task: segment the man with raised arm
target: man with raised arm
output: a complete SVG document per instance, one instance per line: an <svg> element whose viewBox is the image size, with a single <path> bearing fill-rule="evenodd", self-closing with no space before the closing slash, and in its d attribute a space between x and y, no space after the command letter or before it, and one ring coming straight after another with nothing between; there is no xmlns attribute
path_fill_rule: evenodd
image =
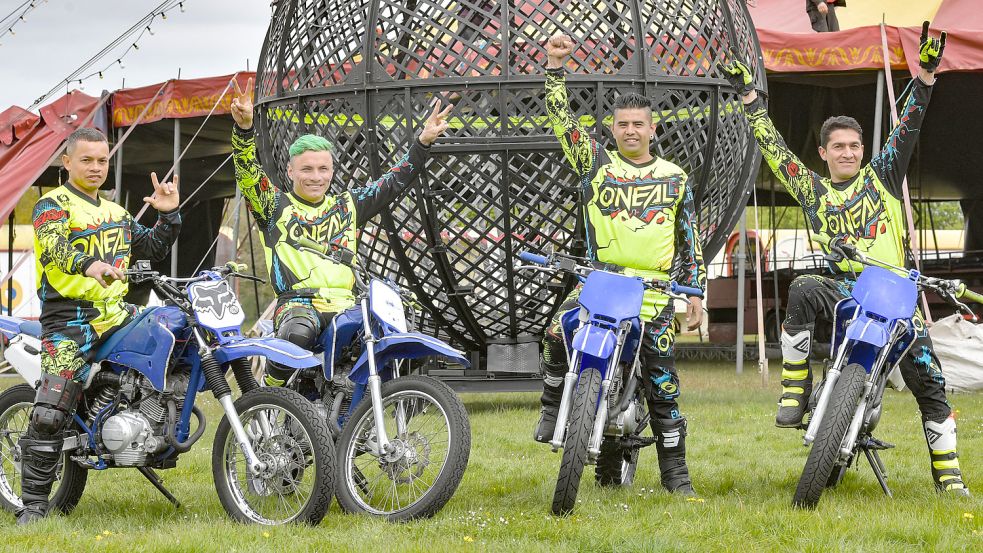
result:
<svg viewBox="0 0 983 553"><path fill-rule="evenodd" d="M898 266L912 266L913 262L903 203L903 183L933 89L936 70L943 56L945 32L938 39L928 36L928 21L924 22L919 51L920 71L910 85L910 92L897 125L888 136L884 148L865 165L861 165L864 152L861 126L850 116L834 116L826 120L820 130L819 156L827 163L830 178L807 169L785 143L768 116L765 105L753 87L754 78L748 66L736 59L720 67L743 99L744 110L766 162L791 196L801 205L808 225L827 253L833 241L843 240L878 260ZM782 390L775 425L787 428L800 428L813 385L809 357L813 333L818 323L831 328L836 303L850 294L853 284L851 270L860 273L864 265L846 259L836 263L833 278L810 274L796 278L791 284L781 340L783 357ZM970 495L961 477L956 447L956 424L946 397L944 376L920 311L915 314L917 339L899 365L905 382L917 400L930 453L933 481L939 491Z"/></svg>
<svg viewBox="0 0 983 553"><path fill-rule="evenodd" d="M232 140L236 181L259 226L272 286L277 296L274 324L276 335L306 349L312 349L321 333L335 314L353 305L354 276L351 268L327 260L300 247L296 240L301 237L320 243L329 243L355 253L357 246L356 230L389 205L423 171L432 143L448 129L446 118L454 106L442 108L439 100L406 154L384 176L337 195L328 195L334 166L333 145L323 137L308 134L297 138L289 148L288 177L291 181L289 189L274 184L263 171L257 158L253 122L252 79L243 92L236 82L236 96L230 106L235 125ZM282 385L292 372L270 365L266 384Z"/></svg>
<svg viewBox="0 0 983 553"><path fill-rule="evenodd" d="M44 195L36 203L33 214L35 260L42 329L40 357L42 372L26 435L19 440L22 458L21 489L22 508L18 513L17 524L25 524L47 516L50 492L61 457L64 431L72 417L89 373L96 346L129 321L139 308L123 302L128 289L124 274L132 258L158 260L165 258L177 237L180 227L178 179L160 184L154 172L151 177L155 193L143 200L159 212L155 227L148 228L137 223L123 207L99 196L98 191L108 176L109 148L106 137L96 129L80 128L68 137L62 162L68 174L67 182Z"/></svg>
<svg viewBox="0 0 983 553"><path fill-rule="evenodd" d="M568 105L564 66L575 47L570 37L557 33L547 43L546 100L549 122L560 143L566 158L579 178L581 206L586 224L587 255L590 259L623 267L625 274L669 280L676 260L680 271L674 277L680 284L705 290L706 274L700 246L692 189L683 170L669 161L653 156L650 149L655 133L650 99L635 93L621 94L614 105L611 129L618 149L606 150L588 134ZM674 364L674 308L666 295L646 290L641 315L644 325L641 356L644 387L651 414L663 486L670 492L694 495L685 457L686 420L678 408L679 382ZM560 314L578 307L579 286L564 300L544 337L541 364L544 380L541 416L533 438L547 443L554 433L567 360L560 324ZM698 328L702 319L702 297L692 296L687 310L688 328Z"/></svg>

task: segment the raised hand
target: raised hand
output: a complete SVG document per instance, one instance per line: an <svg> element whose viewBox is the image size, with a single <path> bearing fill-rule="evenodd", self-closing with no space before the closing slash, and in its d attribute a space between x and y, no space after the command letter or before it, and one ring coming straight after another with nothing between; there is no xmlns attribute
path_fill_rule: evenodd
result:
<svg viewBox="0 0 983 553"><path fill-rule="evenodd" d="M920 38L919 55L919 63L920 67L931 73L934 73L942 59L945 46L947 33L942 31L938 39L929 36L929 21L924 21Z"/></svg>
<svg viewBox="0 0 983 553"><path fill-rule="evenodd" d="M742 61L734 57L730 63L717 62L717 68L741 96L745 96L754 91L754 76L752 70Z"/></svg>
<svg viewBox="0 0 983 553"><path fill-rule="evenodd" d="M178 179L178 175L175 175L172 182L159 183L156 173L152 171L151 178L155 193L149 197L144 197L143 201L153 207L160 212L168 212L178 208L179 204Z"/></svg>
<svg viewBox="0 0 983 553"><path fill-rule="evenodd" d="M441 100L437 99L434 103L434 108L426 120L424 127L419 137L420 142L428 147L450 127L446 120L447 116L450 114L454 106L449 103L443 110Z"/></svg>
<svg viewBox="0 0 983 553"><path fill-rule="evenodd" d="M125 274L119 269L111 265L101 261L94 261L85 271L85 275L96 280L103 288L107 288L114 280L126 281Z"/></svg>
<svg viewBox="0 0 983 553"><path fill-rule="evenodd" d="M252 97L253 83L252 78L249 78L246 84L245 91L239 87L237 80L233 79L235 94L231 103L231 114L237 126L245 130L251 129L253 125L253 101Z"/></svg>
<svg viewBox="0 0 983 553"><path fill-rule="evenodd" d="M557 31L547 42L546 46L548 59L547 64L547 68L558 68L563 67L567 59L572 53L574 49L574 44L571 38L567 35Z"/></svg>

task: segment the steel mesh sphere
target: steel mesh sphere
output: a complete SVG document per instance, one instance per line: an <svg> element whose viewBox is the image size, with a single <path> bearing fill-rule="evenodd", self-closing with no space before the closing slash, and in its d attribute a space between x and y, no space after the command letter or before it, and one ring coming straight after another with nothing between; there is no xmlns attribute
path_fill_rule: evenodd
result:
<svg viewBox="0 0 983 553"><path fill-rule="evenodd" d="M743 0L674 0L651 2L612 0L280 0L275 11L260 58L257 79L257 125L262 164L277 183L286 186L287 146L302 133L321 134L336 144L334 191L380 176L406 152L436 96L455 102L448 133L434 145L425 174L397 202L362 231L359 252L372 272L398 277L415 290L427 312L425 328L472 350L482 351L488 344L526 342L540 337L564 290L512 270L521 250L577 252L582 246L575 178L546 122L544 92L545 40L559 29L569 34L579 45L567 67L571 107L602 141L614 147L604 120L618 95L631 90L651 97L659 124L654 152L684 168L695 188L705 258L709 261L721 247L744 205L758 166L758 154L735 95L714 67L732 51L751 63L763 89L759 49Z"/></svg>

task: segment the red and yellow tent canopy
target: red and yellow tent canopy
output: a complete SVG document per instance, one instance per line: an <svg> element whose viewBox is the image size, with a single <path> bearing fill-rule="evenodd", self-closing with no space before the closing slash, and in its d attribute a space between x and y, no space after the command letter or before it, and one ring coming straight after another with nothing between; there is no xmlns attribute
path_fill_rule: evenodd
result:
<svg viewBox="0 0 983 553"><path fill-rule="evenodd" d="M756 0L749 8L759 37L766 67L769 71L781 73L868 70L883 69L883 51L880 24L884 22L892 71L908 69L911 73L917 72L917 53L922 22L929 19L934 34L943 29L948 32L947 45L939 71L983 71L983 3L979 0L848 0L847 7L836 10L842 31L831 33L817 33L813 31L803 2L799 0Z"/></svg>

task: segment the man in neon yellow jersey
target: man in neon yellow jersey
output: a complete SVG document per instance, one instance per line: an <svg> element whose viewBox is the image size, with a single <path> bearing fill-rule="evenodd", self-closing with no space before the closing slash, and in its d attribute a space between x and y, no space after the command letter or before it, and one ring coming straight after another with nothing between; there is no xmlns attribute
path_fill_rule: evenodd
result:
<svg viewBox="0 0 983 553"><path fill-rule="evenodd" d="M842 239L875 258L900 267L913 265L903 203L902 183L923 121L945 45L945 32L938 39L930 37L925 21L919 49L920 70L913 82L898 124L889 135L883 149L866 165L861 166L863 155L862 128L852 117L840 116L828 118L821 128L819 154L829 167L829 179L810 170L790 151L767 115L767 110L753 87L753 74L739 59L721 67L743 99L744 109L766 162L792 197L801 205L812 232L826 248L835 240ZM783 355L783 390L776 418L778 427L799 428L813 387L809 357L813 331L818 323L831 328L836 302L848 296L853 285L850 269L860 273L864 265L844 259L836 265L834 278L815 275L800 276L790 285L787 312L781 339ZM918 402L931 458L933 479L938 490L963 495L970 495L962 479L956 449L956 426L945 393L945 380L921 314L915 313L916 340L900 364L902 376Z"/></svg>
<svg viewBox="0 0 983 553"><path fill-rule="evenodd" d="M676 279L683 285L706 290L706 274L701 252L693 196L684 171L673 163L651 155L650 148L655 132L650 99L635 93L622 94L614 104L612 131L618 150L605 150L583 128L568 106L564 65L574 48L573 40L561 33L550 38L547 45L546 104L550 123L569 162L579 178L586 231L587 255L590 259L619 266L628 274L669 280L675 259L681 261ZM641 315L645 325L641 354L644 386L652 417L663 487L673 493L695 494L685 460L686 421L678 408L679 382L673 360L674 331L674 310L668 297L653 291L646 291ZM541 416L533 438L548 443L554 432L567 362L559 319L563 312L578 308L579 286L564 300L545 335L541 363L544 380ZM702 320L702 297L692 296L687 311L689 329L697 328Z"/></svg>
<svg viewBox="0 0 983 553"><path fill-rule="evenodd" d="M442 109L439 100L407 152L399 162L380 178L336 196L327 194L333 174L333 145L321 136L302 135L289 148L290 160L286 170L292 186L288 189L281 188L270 181L257 160L253 121L252 82L250 78L245 92L236 85L236 96L230 106L235 125L232 140L236 181L259 225L272 285L277 296L274 326L277 336L310 350L333 316L353 305L354 274L349 267L332 262L300 248L296 240L301 237L320 243L331 243L355 253L357 245L356 230L389 205L423 171L432 143L449 128L446 119L453 106ZM282 385L292 372L270 365L266 382L271 385Z"/></svg>
<svg viewBox="0 0 983 553"><path fill-rule="evenodd" d="M35 205L33 216L38 294L42 304L40 321L42 325L40 361L43 372L26 434L19 442L22 455L21 496L23 507L18 513L18 524L25 524L47 516L48 498L61 457L64 430L71 419L89 373L96 346L128 322L139 308L123 301L128 289L124 275L131 258L160 260L166 256L178 235L180 227L178 181L159 183L155 174L151 175L155 194L143 200L159 211L155 227L148 228L137 223L123 207L99 196L98 191L108 176L109 148L105 135L95 129L82 127L68 137L62 161L68 173L67 182L42 196Z"/></svg>

